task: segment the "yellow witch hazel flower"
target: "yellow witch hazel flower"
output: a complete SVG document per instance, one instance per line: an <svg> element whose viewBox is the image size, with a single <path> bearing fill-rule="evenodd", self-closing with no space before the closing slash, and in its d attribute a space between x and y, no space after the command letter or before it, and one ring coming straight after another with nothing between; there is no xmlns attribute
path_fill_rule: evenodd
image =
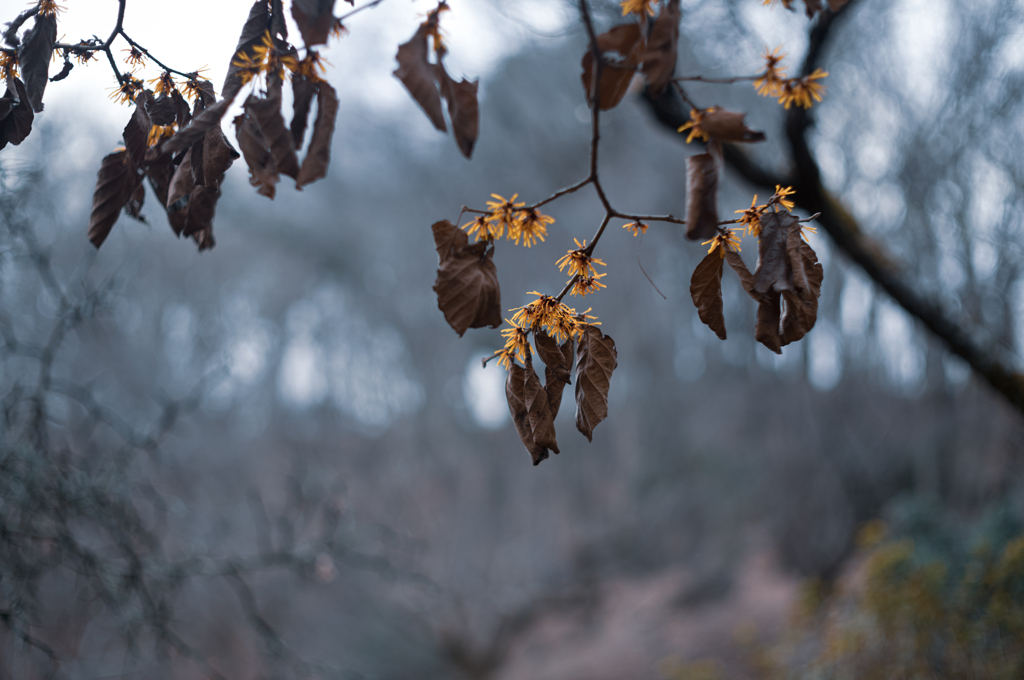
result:
<svg viewBox="0 0 1024 680"><path fill-rule="evenodd" d="M519 326L506 318L506 322L512 327L501 330L501 333L505 339L505 344L503 350L499 350L496 354L500 354L499 361L506 369L510 368L512 359L517 359L524 363L530 350L528 339L528 329Z"/></svg>
<svg viewBox="0 0 1024 680"><path fill-rule="evenodd" d="M594 264L606 266L602 260L596 258L592 258L587 252L587 245L585 239L581 244L578 239L574 239L578 249L567 251L566 255L559 259L556 263L562 272L568 266L570 276L592 277L597 274Z"/></svg>
<svg viewBox="0 0 1024 680"><path fill-rule="evenodd" d="M648 225L637 221L629 223L623 225L623 228L631 231L634 237L635 237L641 234L645 234L648 228Z"/></svg>
<svg viewBox="0 0 1024 680"><path fill-rule="evenodd" d="M710 254L718 249L721 257L724 258L728 250L732 250L736 252L741 252L740 241L737 232L741 232L745 229L741 227L725 230L709 240L702 243L702 245L706 245L711 244L707 254Z"/></svg>
<svg viewBox="0 0 1024 680"><path fill-rule="evenodd" d="M795 205L795 203L787 198L795 194L795 190L791 187L781 187L781 185L776 185L776 191L769 203L769 205L774 204L780 204L790 212Z"/></svg>
<svg viewBox="0 0 1024 680"><path fill-rule="evenodd" d="M764 74L753 81L753 85L759 95L769 97L781 97L785 81L786 67L780 65L781 60L787 55L780 53L782 46L780 45L773 51L765 50L763 57L766 63L766 70Z"/></svg>
<svg viewBox="0 0 1024 680"><path fill-rule="evenodd" d="M525 247L529 248L538 240L543 242L547 233L547 225L555 222L554 218L541 213L535 209L531 208L518 211L516 215L516 225L514 241L518 246L521 237ZM513 238L511 230L508 237Z"/></svg>
<svg viewBox="0 0 1024 680"><path fill-rule="evenodd" d="M738 210L734 212L741 215L740 220L740 224L746 228L749 235L756 237L760 236L761 230L760 218L768 207L768 204L757 206L757 195L754 195L750 208L743 210Z"/></svg>
<svg viewBox="0 0 1024 680"><path fill-rule="evenodd" d="M486 240L492 240L496 237L492 233L490 224L484 215L479 215L474 219L461 226L461 230L466 230L469 235L475 235L475 241Z"/></svg>
<svg viewBox="0 0 1024 680"><path fill-rule="evenodd" d="M715 107L710 107L703 110L691 109L690 115L691 120L679 127L676 131L681 133L689 129L690 131L685 143L691 143L695 137L699 137L705 142L709 140L709 134L703 130L700 126L705 116L709 115L715 111Z"/></svg>
<svg viewBox="0 0 1024 680"><path fill-rule="evenodd" d="M573 283L570 293L573 295L578 295L584 298L587 294L596 292L601 288L606 288L607 286L599 281L607 274L601 273L590 276L582 276L577 278Z"/></svg>
<svg viewBox="0 0 1024 680"><path fill-rule="evenodd" d="M518 209L524 206L526 202L515 202L519 194L513 194L511 198L507 200L502 196L497 194L490 194L495 201L486 201L489 212L485 219L489 226L489 230L493 238L500 238L508 229L509 237L515 239L518 231L518 219L517 215Z"/></svg>
<svg viewBox="0 0 1024 680"><path fill-rule="evenodd" d="M785 81L779 94L778 102L788 110L794 103L805 109L811 108L815 102L822 102L825 86L815 81L828 77L828 73L819 68L810 74L801 78L796 78Z"/></svg>
<svg viewBox="0 0 1024 680"><path fill-rule="evenodd" d="M651 16L655 16L655 6L658 0L622 0L620 4L622 11L622 15L625 16L630 13L642 16L646 13Z"/></svg>
<svg viewBox="0 0 1024 680"><path fill-rule="evenodd" d="M537 300L532 301L526 305L515 310L512 320L513 323L531 330L535 330L546 327L549 334L559 343L564 342L565 338L572 336L575 331L575 310L562 303L554 297L545 295L532 290L529 294L538 296Z"/></svg>

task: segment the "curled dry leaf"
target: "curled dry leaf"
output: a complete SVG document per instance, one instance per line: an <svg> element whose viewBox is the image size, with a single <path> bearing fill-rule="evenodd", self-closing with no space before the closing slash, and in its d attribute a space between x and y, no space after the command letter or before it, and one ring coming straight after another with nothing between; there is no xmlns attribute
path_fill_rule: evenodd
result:
<svg viewBox="0 0 1024 680"><path fill-rule="evenodd" d="M600 80L597 87L599 108L604 111L613 108L622 100L628 90L631 80L640 66L644 57L645 43L640 25L636 23L631 23L617 26L596 38L597 46L603 57ZM583 69L582 80L588 102L592 101L594 89L593 76L593 53L589 48L582 58Z"/></svg>
<svg viewBox="0 0 1024 680"><path fill-rule="evenodd" d="M400 80L410 93L415 101L419 103L437 130L447 132L442 107L441 98L434 81L435 75L433 66L428 60L428 46L427 41L430 28L427 23L422 23L409 41L399 46L396 56L399 66L393 73Z"/></svg>
<svg viewBox="0 0 1024 680"><path fill-rule="evenodd" d="M299 165L294 146L291 132L285 125L281 110L281 94L282 84L279 79L271 77L266 96L260 97L250 94L242 106L247 115L251 115L259 126L275 160L278 173L294 178L298 177Z"/></svg>
<svg viewBox="0 0 1024 680"><path fill-rule="evenodd" d="M571 382L570 370L572 366L572 355L566 356L557 342L541 329L533 331L537 353L547 367L556 378L564 383Z"/></svg>
<svg viewBox="0 0 1024 680"><path fill-rule="evenodd" d="M329 164L333 135L335 128L339 102L336 92L332 86L322 80L317 86L317 114L312 131L310 143L296 181L296 188L301 189L305 186L319 179L326 177Z"/></svg>
<svg viewBox="0 0 1024 680"><path fill-rule="evenodd" d="M272 38L283 40L287 40L288 36L288 31L283 9L283 4L282 0L271 0L271 16L270 29Z"/></svg>
<svg viewBox="0 0 1024 680"><path fill-rule="evenodd" d="M643 56L643 71L647 79L649 89L652 94L658 95L665 89L674 74L677 60L677 54L681 16L680 0L669 0L653 23Z"/></svg>
<svg viewBox="0 0 1024 680"><path fill-rule="evenodd" d="M781 354L782 341L780 329L781 311L781 297L779 293L772 292L763 296L758 306L755 331L755 339L773 352Z"/></svg>
<svg viewBox="0 0 1024 680"><path fill-rule="evenodd" d="M725 142L758 142L766 140L763 132L755 131L747 127L744 122L745 114L714 107L713 112L704 114L699 127L713 139Z"/></svg>
<svg viewBox="0 0 1024 680"><path fill-rule="evenodd" d="M720 145L715 141L708 144L708 152L687 158L687 238L691 240L704 240L712 238L717 232L718 217L717 204L717 195L722 158Z"/></svg>
<svg viewBox="0 0 1024 680"><path fill-rule="evenodd" d="M225 174L232 164L240 155L229 143L221 128L217 126L208 131L203 142L203 151L202 155L204 186L208 188L219 188Z"/></svg>
<svg viewBox="0 0 1024 680"><path fill-rule="evenodd" d="M698 264L691 278L690 291L692 300L697 308L700 320L708 326L722 340L726 340L726 330L724 321L722 291L721 287L724 259L716 252L711 252Z"/></svg>
<svg viewBox="0 0 1024 680"><path fill-rule="evenodd" d="M763 295L770 292L780 293L791 288L791 272L787 250L787 239L789 231L797 225L797 218L787 211L777 212L768 212L760 217L761 230L758 245L758 261L754 273L755 291Z"/></svg>
<svg viewBox="0 0 1024 680"><path fill-rule="evenodd" d="M122 209L134 194L135 187L139 180L127 151L121 150L104 157L97 175L97 181L94 194L88 234L88 238L96 248L100 247L109 234Z"/></svg>
<svg viewBox="0 0 1024 680"><path fill-rule="evenodd" d="M753 276L737 252L729 250L726 253L725 259L738 276L742 287L755 301L760 302L761 295L755 291L755 285Z"/></svg>
<svg viewBox="0 0 1024 680"><path fill-rule="evenodd" d="M293 97L293 114L290 126L294 147L297 151L302 147L313 97L317 93L316 82L298 73L293 73L291 78Z"/></svg>
<svg viewBox="0 0 1024 680"><path fill-rule="evenodd" d="M56 75L49 78L49 82L58 82L63 80L69 76L75 64L66 55L61 69Z"/></svg>
<svg viewBox="0 0 1024 680"><path fill-rule="evenodd" d="M333 12L335 0L293 0L291 8L292 15L300 32L306 47L322 44L326 44L330 33L335 23Z"/></svg>
<svg viewBox="0 0 1024 680"><path fill-rule="evenodd" d="M591 441L594 428L608 416L608 398L611 374L617 366L617 353L614 341L608 336L603 334L597 326L588 325L583 328L582 335L578 342L576 350L576 428Z"/></svg>
<svg viewBox="0 0 1024 680"><path fill-rule="evenodd" d="M195 172L193 171L192 156L195 149L191 147L182 157L174 171L171 179L165 206L169 213L178 213L186 208L193 189L195 185ZM181 225L184 229L184 220ZM187 214L182 212L183 217Z"/></svg>
<svg viewBox="0 0 1024 680"><path fill-rule="evenodd" d="M55 15L35 14L33 28L26 32L17 53L18 62L32 109L37 113L43 110L42 98L48 81L48 70L57 36L57 23Z"/></svg>
<svg viewBox="0 0 1024 680"><path fill-rule="evenodd" d="M236 129L236 138L239 144L239 148L250 172L250 185L257 187L258 193L273 200L276 193L276 185L279 180L276 162L269 146L255 118L250 113L244 113L235 118L233 122Z"/></svg>
<svg viewBox="0 0 1024 680"><path fill-rule="evenodd" d="M553 418L557 417L563 393L564 387L572 382L568 376L561 376L560 371L554 370L549 366L545 367L545 386ZM572 371L575 348L573 338L568 338L559 348L563 356L563 365L568 374Z"/></svg>
<svg viewBox="0 0 1024 680"><path fill-rule="evenodd" d="M148 137L153 124L147 110L147 104L151 98L151 94L147 89L137 94L135 110L123 131L123 139L134 168L141 168L144 164L146 154L148 147Z"/></svg>
<svg viewBox="0 0 1024 680"><path fill-rule="evenodd" d="M535 465L548 458L548 450L559 453L553 422L554 418L549 402L547 392L542 387L533 367L531 358L527 357L524 368L512 363L506 379L506 395L510 411L518 433L524 445L530 453Z"/></svg>
<svg viewBox="0 0 1024 680"><path fill-rule="evenodd" d="M19 78L14 78L8 81L6 94L0 100L0 144L2 150L9 143L17 146L26 138L31 131L34 113L28 99L24 83Z"/></svg>
<svg viewBox="0 0 1024 680"><path fill-rule="evenodd" d="M166 210L170 226L176 235L180 235L184 228L185 218L185 212L171 212L168 208L168 197L171 185L176 169L170 154L162 154L156 147L148 149L146 159L146 175L157 200Z"/></svg>
<svg viewBox="0 0 1024 680"><path fill-rule="evenodd" d="M443 64L439 63L434 66L441 94L447 102L450 122L457 145L463 155L467 158L471 158L474 146L478 136L479 128L479 109L477 96L479 81L470 82L464 79L458 82L451 78L445 70Z"/></svg>
<svg viewBox="0 0 1024 680"><path fill-rule="evenodd" d="M173 96L165 94L158 95L160 96L147 98L146 103L146 110L153 124L164 126L174 124L178 117L178 106Z"/></svg>
<svg viewBox="0 0 1024 680"><path fill-rule="evenodd" d="M227 99L223 99L207 107L194 117L187 126L177 132L171 137L161 144L161 151L168 153L175 153L185 150L203 139L208 131L215 127L219 127L222 119L233 101Z"/></svg>
<svg viewBox="0 0 1024 680"><path fill-rule="evenodd" d="M501 324L500 290L495 266L493 262L493 247L489 248L485 241L470 245L466 234L449 221L445 220L432 225L435 242L439 255L439 267L433 288L438 297L438 305L450 326L461 336L470 328L490 327L495 328Z"/></svg>

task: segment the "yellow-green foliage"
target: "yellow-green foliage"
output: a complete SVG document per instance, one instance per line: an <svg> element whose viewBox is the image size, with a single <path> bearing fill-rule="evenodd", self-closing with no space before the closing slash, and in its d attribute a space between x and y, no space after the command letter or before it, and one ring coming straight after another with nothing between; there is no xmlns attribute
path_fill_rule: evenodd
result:
<svg viewBox="0 0 1024 680"><path fill-rule="evenodd" d="M999 551L984 547L973 552L960 569L937 559L926 560L910 538L881 544L871 552L866 564L863 590L844 604L837 603L819 619L817 657L808 663L798 663L792 653L781 655L788 658L788 672L774 673L779 677L850 679L869 678L883 680L952 679L1019 680L1024 677L1024 536L1018 536Z"/></svg>

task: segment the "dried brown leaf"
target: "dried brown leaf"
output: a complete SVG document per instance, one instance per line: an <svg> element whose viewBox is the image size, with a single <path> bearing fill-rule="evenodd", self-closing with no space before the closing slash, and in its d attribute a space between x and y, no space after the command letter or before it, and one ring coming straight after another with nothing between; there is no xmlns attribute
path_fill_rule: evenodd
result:
<svg viewBox="0 0 1024 680"><path fill-rule="evenodd" d="M446 257L440 259L436 282L433 287L438 299L438 305L449 324L461 337L467 329L489 326L496 329L501 323L500 290L495 266L493 262L493 248L488 248L486 241L469 245L466 234L446 220L432 225L439 256L445 241L451 243Z"/></svg>
<svg viewBox="0 0 1024 680"><path fill-rule="evenodd" d="M843 8L847 4L848 0L828 0L829 9L833 12L837 12Z"/></svg>
<svg viewBox="0 0 1024 680"><path fill-rule="evenodd" d="M518 433L524 445L530 453L535 466L548 457L548 450L559 453L555 435L554 420L546 392L542 387L532 365L531 359L527 357L525 369L513 363L508 372L506 383L506 395L510 411Z"/></svg>
<svg viewBox="0 0 1024 680"><path fill-rule="evenodd" d="M614 341L596 326L590 325L584 327L576 348L576 428L591 441L594 428L608 416L608 398L611 374L617 366L617 353Z"/></svg>
<svg viewBox="0 0 1024 680"><path fill-rule="evenodd" d="M443 264L449 257L453 256L457 249L469 244L468 243L468 237L455 225L446 219L432 224L432 231L439 260L439 264Z"/></svg>
<svg viewBox="0 0 1024 680"><path fill-rule="evenodd" d="M428 46L427 42L430 26L423 22L409 41L399 46L396 56L399 66L393 73L400 80L410 93L415 101L419 103L437 130L447 131L442 108L441 98L434 81L435 77L433 65L428 62Z"/></svg>
<svg viewBox="0 0 1024 680"><path fill-rule="evenodd" d="M738 253L730 250L726 252L726 260L737 275L743 288L749 296L757 302L761 302L761 295L755 291L754 277L746 266Z"/></svg>
<svg viewBox="0 0 1024 680"><path fill-rule="evenodd" d="M570 372L572 365L572 356L566 357L557 342L541 329L535 329L534 337L537 353L544 363L560 381L568 384L571 380Z"/></svg>
<svg viewBox="0 0 1024 680"><path fill-rule="evenodd" d="M175 123L178 117L178 106L174 97L166 94L162 94L156 97L151 97L146 100L146 110L153 124L163 126Z"/></svg>
<svg viewBox="0 0 1024 680"><path fill-rule="evenodd" d="M649 91L655 95L660 94L668 84L674 74L677 60L677 54L681 16L680 0L669 0L653 23L643 57L643 71L647 79Z"/></svg>
<svg viewBox="0 0 1024 680"><path fill-rule="evenodd" d="M145 172L158 203L167 210L167 199L176 168L174 165L170 154L161 154L157 148L149 148L145 161L146 167ZM167 214L170 225L175 234L179 236L184 227L184 212L172 213L168 210Z"/></svg>
<svg viewBox="0 0 1024 680"><path fill-rule="evenodd" d="M687 238L691 240L706 240L712 238L717 232L718 217L717 202L721 156L714 152L717 144L713 142L708 145L708 153L687 157Z"/></svg>
<svg viewBox="0 0 1024 680"><path fill-rule="evenodd" d="M211 249L216 244L213 235L213 220L216 204L220 196L219 187L195 186L191 194L186 210L186 218L183 230L183 235L192 237L197 244L200 251Z"/></svg>
<svg viewBox="0 0 1024 680"><path fill-rule="evenodd" d="M248 96L243 105L243 111L255 118L274 157L278 173L294 178L298 178L299 166L291 133L286 127L281 112L281 80L271 77L266 97Z"/></svg>
<svg viewBox="0 0 1024 680"><path fill-rule="evenodd" d="M186 149L201 141L212 128L220 126L221 121L232 101L227 99L223 99L206 108L193 118L187 126L181 129L171 137L162 143L161 150L167 153L176 153Z"/></svg>
<svg viewBox="0 0 1024 680"><path fill-rule="evenodd" d="M26 138L31 131L34 114L28 98L24 83L18 77L8 81L7 90L2 101L7 102L8 112L0 120L0 149L4 148L9 143L17 146Z"/></svg>
<svg viewBox="0 0 1024 680"><path fill-rule="evenodd" d="M187 207L188 201L195 186L195 174L193 170L192 155L195 149L191 147L182 157L174 171L171 179L165 205L168 213L176 213Z"/></svg>
<svg viewBox="0 0 1024 680"><path fill-rule="evenodd" d="M781 305L780 293L771 292L763 296L758 307L755 331L755 339L777 354L781 354L782 340L780 333Z"/></svg>
<svg viewBox="0 0 1024 680"><path fill-rule="evenodd" d="M333 137L339 103L336 92L332 86L322 81L318 84L317 99L317 114L312 131L310 143L296 181L296 188L301 189L305 186L326 176L329 164Z"/></svg>
<svg viewBox="0 0 1024 680"><path fill-rule="evenodd" d="M792 275L787 249L787 242L790 231L798 227L797 218L787 211L776 212L767 212L760 217L761 230L758 246L758 261L754 273L755 291L764 295L770 291L779 293L792 287L791 279Z"/></svg>
<svg viewBox="0 0 1024 680"><path fill-rule="evenodd" d="M722 340L726 340L726 330L724 321L722 291L721 287L724 259L716 252L711 252L705 256L697 266L691 278L690 291L692 299L697 309L700 320L708 326Z"/></svg>
<svg viewBox="0 0 1024 680"><path fill-rule="evenodd" d="M758 142L766 140L763 132L755 131L747 127L744 122L745 114L714 107L713 112L704 114L699 127L713 138L725 142Z"/></svg>
<svg viewBox="0 0 1024 680"><path fill-rule="evenodd" d="M301 34L306 47L322 44L326 44L331 30L336 22L333 14L334 0L293 0L291 9L292 15Z"/></svg>
<svg viewBox="0 0 1024 680"><path fill-rule="evenodd" d="M479 109L477 96L479 81L470 82L464 79L457 82L448 75L441 63L436 65L436 74L441 94L447 101L449 117L456 142L463 155L470 159L479 133Z"/></svg>
<svg viewBox="0 0 1024 680"><path fill-rule="evenodd" d="M562 398L564 387L572 382L567 378L561 377L558 371L552 370L551 366L545 366L545 389L547 393L553 419L557 416ZM566 371L571 374L575 350L573 338L568 338L560 347Z"/></svg>
<svg viewBox="0 0 1024 680"><path fill-rule="evenodd" d="M787 235L786 249L789 261L793 287L799 294L801 298L809 301L818 299L823 278L823 270L817 259L816 253L802 237L798 225L794 225Z"/></svg>
<svg viewBox="0 0 1024 680"><path fill-rule="evenodd" d="M302 147L313 97L316 93L317 89L314 81L298 73L293 73L291 78L293 97L293 115L290 127L293 140L293 146L297 150Z"/></svg>
<svg viewBox="0 0 1024 680"><path fill-rule="evenodd" d="M640 25L635 22L617 26L596 38L597 46L603 57L600 81L597 86L599 109L604 110L614 108L624 97L635 74L639 68L644 55L645 43ZM583 75L582 80L588 102L592 101L593 85L593 53L589 48L582 58Z"/></svg>
<svg viewBox="0 0 1024 680"><path fill-rule="evenodd" d="M147 104L151 98L151 94L147 89L137 94L135 110L123 131L123 139L130 158L135 168L139 168L143 166L148 147L148 138L153 125L147 110Z"/></svg>
<svg viewBox="0 0 1024 680"><path fill-rule="evenodd" d="M236 130L236 138L239 144L239 148L250 172L249 183L257 188L259 193L273 200L276 193L276 185L279 180L276 163L269 146L256 120L251 114L244 113L233 120Z"/></svg>
<svg viewBox="0 0 1024 680"><path fill-rule="evenodd" d="M48 81L48 70L57 37L57 23L55 15L36 14L32 29L26 32L18 49L17 57L22 77L32 109L37 113L43 110L42 97Z"/></svg>
<svg viewBox="0 0 1024 680"><path fill-rule="evenodd" d="M240 155L230 144L223 133L222 128L218 126L208 131L203 142L202 162L203 166L203 185L209 188L219 188L225 174L228 169Z"/></svg>
<svg viewBox="0 0 1024 680"><path fill-rule="evenodd" d="M133 195L138 179L127 150L121 150L103 157L97 176L89 227L88 237L95 247L99 248L108 236L122 209Z"/></svg>

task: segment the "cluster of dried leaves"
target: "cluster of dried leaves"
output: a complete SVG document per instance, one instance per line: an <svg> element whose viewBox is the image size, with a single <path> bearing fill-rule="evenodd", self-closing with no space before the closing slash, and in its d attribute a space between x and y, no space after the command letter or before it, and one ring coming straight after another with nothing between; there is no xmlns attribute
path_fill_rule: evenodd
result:
<svg viewBox="0 0 1024 680"><path fill-rule="evenodd" d="M767 204L739 211L741 219L719 220L718 199L724 144L761 142L766 135L745 126L745 115L715 106L699 107L688 97L680 82L705 78L675 78L681 14L680 0L623 0L623 14L634 18L599 35L593 29L587 3L581 0L580 9L591 42L581 61L583 92L592 112L591 173L587 178L531 206L495 195L487 210L462 208L479 216L461 228L476 236L476 243L448 219L432 225L440 264L434 288L446 320L461 337L468 328L498 327L502 320L498 276L493 260L495 244L505 228L521 233L531 218L541 241L552 219L536 209L592 183L607 213L590 244L580 243L558 262L560 270L570 263L571 279L557 296L545 295L518 310L504 331L505 347L491 356L507 367L506 398L520 438L536 464L558 450L554 425L564 386L570 384L575 359L577 429L591 440L594 427L606 418L611 375L617 364L615 343L586 315L562 305L564 295L593 293L604 287L592 265L603 264L592 255L611 217L631 219L625 226L635 237L647 231L649 220L685 225L687 238L712 244L708 254L698 265L691 279L691 296L701 318L723 341L726 337L721 284L725 261L736 272L744 289L758 304L755 338L774 352L804 336L814 326L823 273L812 248L803 237L800 220L789 212L791 189L779 187ZM687 158L686 219L621 213L610 204L598 177L599 112L613 108L621 102L639 73L655 96L671 85L692 105L691 121L679 129L707 143L706 152ZM399 76L434 123L443 122L440 101L427 58L427 38L437 35L437 17L445 7L442 2L411 40L399 50ZM812 78L783 80L778 51L768 54L765 73L722 81L756 80L755 87L775 93L784 105L820 100L822 72ZM758 238L758 261L753 275L740 257L738 232L745 230ZM546 364L543 384L533 366L534 353ZM438 65L445 51L437 51ZM786 98L777 91L788 88ZM446 87L437 80L442 95Z"/></svg>
<svg viewBox="0 0 1024 680"><path fill-rule="evenodd" d="M569 281L557 296L544 296L516 312L503 349L494 354L508 369L506 395L519 433L536 464L558 449L553 428L564 386L576 379L576 427L590 440L594 427L606 417L611 374L616 366L615 344L586 312L579 314L560 302L567 293L583 295L603 289L593 253L611 218L626 218L634 236L643 234L652 220L686 226L687 237L713 244L691 279L691 294L702 321L725 340L720 279L726 260L758 306L755 337L775 352L806 334L814 325L823 272L781 187L766 205L750 207L739 220L719 220L717 195L722 167L722 144L764 141L764 134L746 127L743 114L694 104L680 83L702 77L676 78L681 0L622 0L622 10L632 19L601 34L594 32L587 0L578 3L590 41L581 63L584 97L592 112L591 170L587 178L530 207L499 197L485 210L463 209L479 216L464 227L477 235L473 245L460 227L446 220L432 225L440 263L434 289L446 320L460 336L469 328L498 327L502 321L499 284L493 257L496 238L507 229L509 239L527 246L543 238L552 219L537 208L592 184L607 214L588 246L586 239L561 260L560 270L571 260ZM28 134L48 80L60 80L71 71L71 55L83 63L99 51L105 52L119 82L115 96L136 106L124 130L124 147L103 158L94 195L88 238L99 248L122 211L140 220L147 178L175 233L193 238L201 250L214 246L213 218L224 175L235 160L243 157L258 193L273 199L282 174L293 178L297 189L326 176L338 105L337 92L320 77L321 60L314 48L345 28L333 12L335 0L292 0L291 11L305 44L301 51L289 43L282 0L256 0L244 25L219 98L208 80L168 68L123 32L124 0L115 30L105 42L95 38L68 45L56 42L58 6L51 0L40 0L8 25L0 58L8 89L0 103L0 146L20 143ZM597 161L600 112L617 106L641 73L653 95L673 86L692 107L691 121L679 129L707 143L706 152L687 158L686 218L622 213L612 207L600 183ZM458 149L469 159L479 133L478 81L451 78L443 62L448 52L438 24L449 5L441 0L398 51L396 75L440 132L451 127ZM767 53L765 73L712 82L753 81L758 91L804 107L821 98L823 71L800 79L784 79L778 51ZM137 65L149 58L164 70L149 91L133 72L122 74L115 65L110 43L120 35L130 44L129 64ZM738 222L758 239L758 263L752 275L739 257ZM233 122L239 153L223 135L221 122L242 89L253 84ZM293 96L291 123L286 125L282 109L282 91L289 80ZM60 73L48 79L50 58L63 54L66 63ZM318 106L305 156L300 160L314 98ZM532 365L534 351L546 365L543 386ZM821 0L804 0L809 17L822 10ZM22 24L33 16L35 25L18 37ZM834 12L845 0L828 0ZM371 0L361 10L383 1Z"/></svg>

